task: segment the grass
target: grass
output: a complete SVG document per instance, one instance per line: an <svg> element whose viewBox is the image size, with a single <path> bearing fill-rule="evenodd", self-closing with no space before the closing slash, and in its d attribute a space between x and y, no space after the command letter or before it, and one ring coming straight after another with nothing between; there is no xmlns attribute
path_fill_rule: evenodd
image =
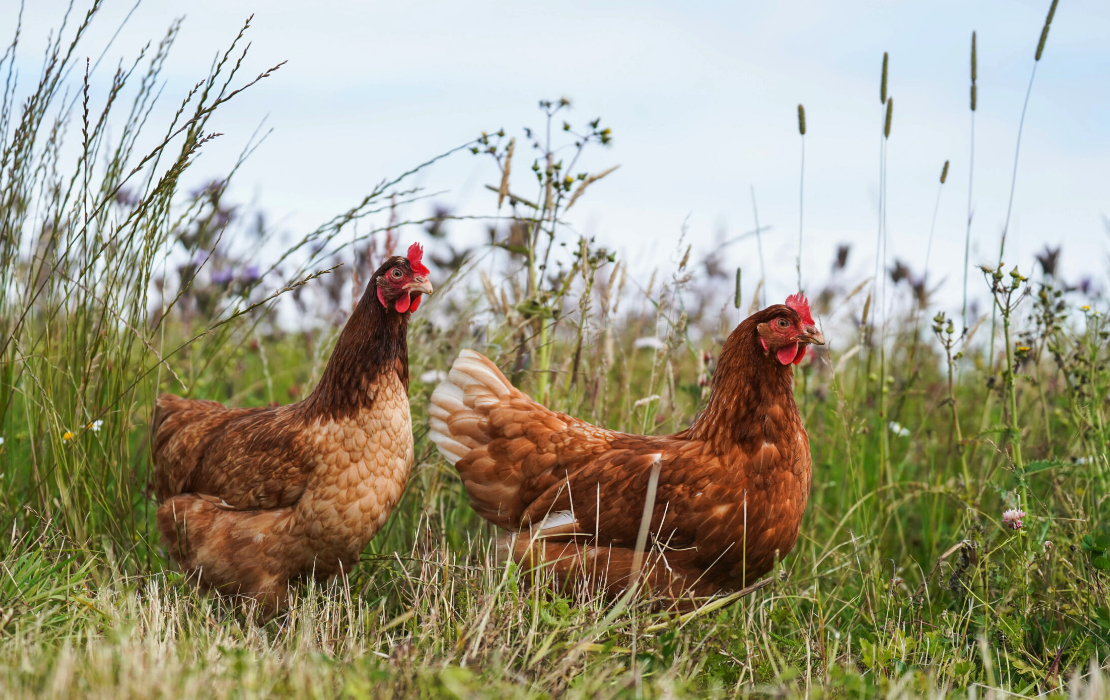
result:
<svg viewBox="0 0 1110 700"><path fill-rule="evenodd" d="M702 271L682 244L675 269L632 281L612 252L562 226L562 213L609 171L577 172L577 157L614 137L599 121L563 128L564 102L541 102L542 126L517 137L490 132L442 157L489 157L499 220L491 219L491 244L467 251L452 249L451 214L406 220L407 206L425 196L407 181L436 158L376 188L354 207L263 261L248 254L276 239L224 198L231 173L192 192L185 190L197 152L222 145L210 123L220 106L259 79L240 76L244 30L166 125L149 121L160 69L177 29L114 79L108 94L65 94L66 77L85 73L72 57L91 16L68 22L24 102L8 87L0 111L0 255L5 273L0 289L0 472L0 694L6 697L640 697L1020 695L1105 695L1110 634L1107 426L1107 311L1051 275L1000 267L984 271L981 291L990 294L1001 322L997 340L982 317L965 334L936 310L909 278L889 281L892 303L876 314L861 279L851 292L811 284L817 314L831 345L797 370L796 393L813 448L813 487L800 541L761 590L684 618L663 617L646 604L610 605L587 590L558 595L493 557L493 531L468 508L460 480L426 440L425 408L436 377L464 346L492 356L524 389L558 409L619 430L663 433L686 426L701 404L715 354L737 318L719 303L732 295L730 274L707 296ZM251 406L296 400L317 378L351 299L352 272L418 233L429 243L438 290L414 318L409 350L417 464L401 503L348 580L299 587L290 615L256 627L235 601L201 596L167 564L154 534L146 440L153 398L159 390ZM283 330L276 320L279 304L293 304L322 321L312 329ZM1024 510L1020 530L1002 520L1007 509Z"/></svg>

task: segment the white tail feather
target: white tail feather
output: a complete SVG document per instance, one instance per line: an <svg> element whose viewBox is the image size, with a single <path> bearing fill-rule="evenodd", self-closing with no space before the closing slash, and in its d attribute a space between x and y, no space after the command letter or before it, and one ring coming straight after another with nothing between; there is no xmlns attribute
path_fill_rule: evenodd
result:
<svg viewBox="0 0 1110 700"><path fill-rule="evenodd" d="M463 431L468 430L472 433L481 423L487 412L504 398L510 396L515 390L492 362L480 354L471 350L462 350L452 366L447 379L440 383L433 392L429 409L430 420L430 438L453 466L468 453L485 442L477 439Z"/></svg>

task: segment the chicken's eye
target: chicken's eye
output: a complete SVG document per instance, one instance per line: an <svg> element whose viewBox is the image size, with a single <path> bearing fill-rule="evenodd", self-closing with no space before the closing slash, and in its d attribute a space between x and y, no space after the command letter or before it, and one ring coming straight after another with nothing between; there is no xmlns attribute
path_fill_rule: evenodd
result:
<svg viewBox="0 0 1110 700"><path fill-rule="evenodd" d="M778 327L783 329L787 328L789 324L787 320L783 318L779 318L777 322L778 326Z"/></svg>
<svg viewBox="0 0 1110 700"><path fill-rule="evenodd" d="M402 271L398 268L394 268L391 273L393 278L396 279L400 279L403 275Z"/></svg>

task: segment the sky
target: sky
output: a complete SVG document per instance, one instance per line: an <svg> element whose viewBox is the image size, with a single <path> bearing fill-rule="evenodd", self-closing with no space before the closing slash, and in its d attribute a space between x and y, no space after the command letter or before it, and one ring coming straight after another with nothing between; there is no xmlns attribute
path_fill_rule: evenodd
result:
<svg viewBox="0 0 1110 700"><path fill-rule="evenodd" d="M798 245L801 142L796 117L799 102L806 110L802 268L805 288L825 283L837 244L853 244L846 282L864 279L874 268L879 196L879 156L882 122L879 84L883 51L890 52L889 93L895 101L887 151L887 216L889 256L923 269L943 162L952 162L941 196L929 262L931 279L945 280L937 299L950 306L959 302L968 211L970 113L968 108L970 35L978 36L978 91L972 196L972 263L995 261L1010 194L1019 121L1049 0L766 2L393 2L160 0L139 5L116 38L92 83L102 91L116 63L162 35L175 17L185 18L167 67L161 108L165 117L235 36L246 17L254 13L244 77L286 60L278 72L220 110L209 127L223 133L192 170L198 181L223 174L262 122L272 132L237 175L230 195L266 211L271 220L297 237L351 206L379 182L487 131L543 125L536 101L567 96L574 105L567 118L579 125L599 116L615 136L610 147L587 153L583 169L596 172L619 163L621 168L593 187L567 218L574 231L593 236L629 262L636 277L674 269L678 238L684 227L697 259L714 255L725 268L743 267L747 297L760 276L754 238L719 250L719 242L753 229L752 187L758 207L771 297L793 292ZM1044 245L1063 245L1061 271L1071 282L1090 273L1107 288L1110 179L1110 4L1103 0L1062 0L1027 105L1005 261L1028 269ZM482 187L500 179L492 161L463 153L437 165L417 181L458 214L496 215L496 197ZM64 0L36 0L25 7L18 65L26 88L39 73L46 37L65 11ZM108 0L82 49L94 59L133 7L128 0ZM18 4L3 0L0 37L14 32ZM452 235L474 242L484 237L480 224L452 224ZM516 162L524 194L528 162ZM974 272L972 293L986 287Z"/></svg>

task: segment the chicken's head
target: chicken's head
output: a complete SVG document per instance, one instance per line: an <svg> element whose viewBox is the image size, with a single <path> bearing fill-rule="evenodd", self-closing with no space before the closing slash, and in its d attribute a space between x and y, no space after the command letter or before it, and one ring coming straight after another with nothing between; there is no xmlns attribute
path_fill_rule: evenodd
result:
<svg viewBox="0 0 1110 700"><path fill-rule="evenodd" d="M401 314L416 311L420 303L422 294L432 294L433 288L427 278L431 271L422 262L422 247L417 243L413 243L408 250L407 257L394 256L387 260L376 273L374 281L378 300L387 309L392 309Z"/></svg>
<svg viewBox="0 0 1110 700"><path fill-rule="evenodd" d="M817 328L811 314L808 301L801 293L789 296L785 304L772 306L762 312L768 318L757 325L759 341L765 354L772 355L778 363L785 366L800 363L806 354L806 344L814 344L823 345L825 341L822 334Z"/></svg>

